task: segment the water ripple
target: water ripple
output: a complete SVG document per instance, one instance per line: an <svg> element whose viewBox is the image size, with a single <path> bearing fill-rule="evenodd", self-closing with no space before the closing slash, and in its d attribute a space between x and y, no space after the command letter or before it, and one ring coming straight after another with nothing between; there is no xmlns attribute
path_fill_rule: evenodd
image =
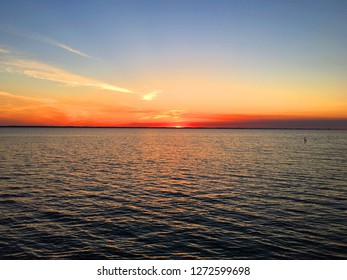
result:
<svg viewBox="0 0 347 280"><path fill-rule="evenodd" d="M0 211L0 259L266 259L347 259L346 213L347 206L347 134L343 131L217 130L93 129L0 128ZM303 144L304 136L310 140Z"/></svg>

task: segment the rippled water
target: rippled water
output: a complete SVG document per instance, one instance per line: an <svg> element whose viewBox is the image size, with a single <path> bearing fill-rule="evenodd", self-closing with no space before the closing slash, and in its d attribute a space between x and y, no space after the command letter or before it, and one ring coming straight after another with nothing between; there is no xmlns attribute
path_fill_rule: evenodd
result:
<svg viewBox="0 0 347 280"><path fill-rule="evenodd" d="M5 259L187 259L330 259L347 258L347 203L347 131L237 130L134 129L10 128L0 128L0 258Z"/></svg>

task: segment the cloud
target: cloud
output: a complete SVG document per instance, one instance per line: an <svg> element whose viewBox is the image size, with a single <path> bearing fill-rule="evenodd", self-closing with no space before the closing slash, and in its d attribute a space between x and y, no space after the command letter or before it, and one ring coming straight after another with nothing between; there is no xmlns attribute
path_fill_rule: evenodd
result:
<svg viewBox="0 0 347 280"><path fill-rule="evenodd" d="M16 73L28 76L34 78L56 82L61 83L68 86L84 86L126 93L134 93L134 91L124 88L102 82L89 78L77 75L55 67L36 61L32 60L22 59L11 59L13 60L0 62L7 72Z"/></svg>
<svg viewBox="0 0 347 280"><path fill-rule="evenodd" d="M0 54L7 54L11 52L8 50L8 49L0 47Z"/></svg>
<svg viewBox="0 0 347 280"><path fill-rule="evenodd" d="M142 112L142 115L140 119L145 120L150 120L167 119L171 119L172 121L176 121L180 120L185 113L187 111L183 110L173 109L174 110L164 111L156 111Z"/></svg>
<svg viewBox="0 0 347 280"><path fill-rule="evenodd" d="M156 98L158 94L162 92L161 90L157 90L144 94L142 98L141 99L146 101L150 101Z"/></svg>
<svg viewBox="0 0 347 280"><path fill-rule="evenodd" d="M36 34L37 35L31 38L39 40L41 41L61 48L72 53L85 57L92 58L91 56L79 50L75 49L57 41L55 41L47 37L46 37Z"/></svg>
<svg viewBox="0 0 347 280"><path fill-rule="evenodd" d="M141 100L150 101L156 98L162 91L160 90L154 90L146 94L128 89L120 87L90 78L78 75L50 65L34 60L19 57L21 54L0 45L0 53L1 57L0 64L0 71L4 71L11 73L15 73L38 79L51 81L61 83L67 86L84 86L126 93L132 93L142 95ZM36 34L29 35L19 31L10 29L9 31L18 35L35 39L57 46L74 53L83 56L90 57L90 56L80 51L46 37ZM4 29L1 25L0 29Z"/></svg>
<svg viewBox="0 0 347 280"><path fill-rule="evenodd" d="M58 104L56 100L48 98L32 97L25 96L21 95L17 95L2 91L0 91L0 125L43 125L46 123L50 123L54 119L58 119L63 122L66 118L64 113L60 109Z"/></svg>
<svg viewBox="0 0 347 280"><path fill-rule="evenodd" d="M43 103L47 104L54 103L55 101L54 99L46 98L30 97L18 95L15 95L7 92L1 91L0 92L0 97L2 97L10 99L14 99L20 101L28 102Z"/></svg>
<svg viewBox="0 0 347 280"><path fill-rule="evenodd" d="M24 31L19 29L7 26L0 26L2 30L12 34L26 38L27 38L38 41L55 46L77 55L89 58L93 58L93 57L80 50L71 47L66 44L59 42L48 37L36 33ZM1 54L1 50L0 48L0 52Z"/></svg>
<svg viewBox="0 0 347 280"><path fill-rule="evenodd" d="M108 126L121 125L122 122L133 121L134 113L134 108L117 104L99 102L94 100L74 100L56 99L37 97L30 97L25 95L21 95L0 91L0 125L53 125L94 126Z"/></svg>

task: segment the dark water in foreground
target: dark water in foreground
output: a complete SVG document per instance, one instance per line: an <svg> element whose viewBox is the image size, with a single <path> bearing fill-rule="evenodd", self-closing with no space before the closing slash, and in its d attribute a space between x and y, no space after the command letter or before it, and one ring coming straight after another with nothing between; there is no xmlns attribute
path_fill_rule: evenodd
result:
<svg viewBox="0 0 347 280"><path fill-rule="evenodd" d="M330 259L347 258L347 131L247 130L109 129L34 128L0 128L0 259L193 259ZM305 135L308 140L307 144L302 141Z"/></svg>

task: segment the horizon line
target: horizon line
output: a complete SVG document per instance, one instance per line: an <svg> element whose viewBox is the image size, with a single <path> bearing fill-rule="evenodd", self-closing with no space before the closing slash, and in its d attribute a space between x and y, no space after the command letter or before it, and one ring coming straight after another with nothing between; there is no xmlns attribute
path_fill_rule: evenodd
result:
<svg viewBox="0 0 347 280"><path fill-rule="evenodd" d="M177 127L173 126L72 126L74 125L66 126L42 125L0 125L0 128L97 128L130 129L250 129L273 130L347 130L347 128L324 128L314 127L310 128L296 127L216 127L198 126L194 127L190 126L181 126Z"/></svg>

